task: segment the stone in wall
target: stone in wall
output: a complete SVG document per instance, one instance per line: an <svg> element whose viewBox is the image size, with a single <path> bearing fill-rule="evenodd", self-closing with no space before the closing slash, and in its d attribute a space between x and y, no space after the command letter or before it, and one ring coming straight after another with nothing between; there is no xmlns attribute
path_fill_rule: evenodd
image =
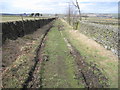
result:
<svg viewBox="0 0 120 90"><path fill-rule="evenodd" d="M51 19L46 19L32 20L21 21L9 22L2 23L2 41L3 45L6 39L10 39L14 40L18 38L19 37L21 37L25 35L30 34L37 30L39 28L40 28L54 20L56 18L49 18Z"/></svg>

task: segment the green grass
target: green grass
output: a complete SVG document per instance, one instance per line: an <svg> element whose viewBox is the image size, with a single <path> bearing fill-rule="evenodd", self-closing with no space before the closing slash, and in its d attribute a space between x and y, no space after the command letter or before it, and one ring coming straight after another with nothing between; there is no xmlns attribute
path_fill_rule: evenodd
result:
<svg viewBox="0 0 120 90"><path fill-rule="evenodd" d="M81 81L76 80L75 77L76 70L77 68L74 61L74 58L70 55L69 50L66 43L58 30L58 27L56 27L61 22L57 21L56 22L54 26L56 26L54 27L52 28L48 35L45 48L44 53L45 54L49 56L49 61L45 62L44 69L44 73L41 75L43 75L42 79L43 83L41 84L43 84L43 88L80 88L85 87L81 84L77 85L79 84L77 83Z"/></svg>
<svg viewBox="0 0 120 90"><path fill-rule="evenodd" d="M110 61L111 62L106 62L106 58L108 60L110 59L111 61L110 57L104 56L98 54L99 50L99 49L92 48L88 48L87 45L86 45L78 40L69 33L69 30L72 30L72 27L71 27L67 24L64 22L63 23L66 29L63 31L64 36L71 42L71 45L72 43L74 47L75 46L80 53L85 59L88 63L92 62L97 64L97 67L100 68L100 69L105 76L108 77L110 86L112 88L118 87L118 62ZM102 62L103 64L100 63Z"/></svg>
<svg viewBox="0 0 120 90"><path fill-rule="evenodd" d="M92 62L97 64L97 66L103 73L105 75L109 78L110 87L117 87L117 82L118 84L117 77L118 63L110 62L104 62L106 59L110 59L110 57L108 57L102 56L98 54L99 50L97 49L92 48L88 48L86 44L81 43L74 37L69 33L69 30L72 30L73 28L63 21L57 20L54 25L54 26L48 34L47 38L46 36L45 48L44 46L43 56L45 55L49 56L48 59L48 61L43 61L42 66L40 73L40 74L42 81L43 88L83 88L84 86L81 82L80 80L74 79L76 78L75 74L77 73L77 66L73 57L70 53L70 51L67 46L66 42L65 42L63 37L58 29L59 24L60 25L63 25L62 29L64 30L60 32L64 33L63 34L71 43L80 53L85 59L88 63ZM20 55L17 59L10 67L8 71L4 74L3 83L5 87L10 88L14 88L16 87L19 88L23 87L21 86L28 76L28 73L31 67L33 66L34 62L32 61L34 57L36 48L38 47L40 41L42 36L41 37L37 37L37 39L35 39L35 42L30 46L32 46L29 53ZM32 42L34 39L31 37L24 37L24 39L32 39ZM24 49L29 48L29 46L25 46ZM105 64L103 65L99 62L103 62Z"/></svg>

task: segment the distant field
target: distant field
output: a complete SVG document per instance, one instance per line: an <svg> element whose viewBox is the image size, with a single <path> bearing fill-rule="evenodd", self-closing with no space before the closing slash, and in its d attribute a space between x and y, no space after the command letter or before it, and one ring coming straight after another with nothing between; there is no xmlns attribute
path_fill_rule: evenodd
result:
<svg viewBox="0 0 120 90"><path fill-rule="evenodd" d="M118 23L118 19L113 18L109 18L99 17L90 17L86 19L88 22L97 23L98 24L111 25L117 25Z"/></svg>
<svg viewBox="0 0 120 90"><path fill-rule="evenodd" d="M2 16L2 19L0 19L0 22L5 22L14 21L18 21L22 20L22 17L20 16ZM36 18L27 16L25 17L24 15L23 20L31 20L43 18L44 17L34 17Z"/></svg>

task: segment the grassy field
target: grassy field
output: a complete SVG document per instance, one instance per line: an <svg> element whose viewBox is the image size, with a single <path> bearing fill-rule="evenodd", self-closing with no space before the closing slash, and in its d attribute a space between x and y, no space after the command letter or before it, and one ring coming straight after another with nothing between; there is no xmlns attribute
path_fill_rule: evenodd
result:
<svg viewBox="0 0 120 90"><path fill-rule="evenodd" d="M98 17L90 17L85 20L86 21L93 23L101 25L99 24L104 25L118 26L118 19L112 18Z"/></svg>
<svg viewBox="0 0 120 90"><path fill-rule="evenodd" d="M21 21L22 19L22 17L20 16L13 16L7 15L9 16L2 16L0 22L4 22L17 21ZM37 17L33 18L35 17L23 16L23 20L30 20L41 19L41 17Z"/></svg>

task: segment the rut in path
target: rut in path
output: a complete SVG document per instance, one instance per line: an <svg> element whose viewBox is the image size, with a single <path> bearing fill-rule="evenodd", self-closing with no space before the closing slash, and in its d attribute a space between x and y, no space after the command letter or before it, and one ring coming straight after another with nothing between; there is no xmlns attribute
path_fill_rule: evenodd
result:
<svg viewBox="0 0 120 90"><path fill-rule="evenodd" d="M33 67L31 69L28 74L29 75L27 79L24 83L23 86L23 90L29 87L30 88L34 87L33 86L33 85L40 84L39 82L37 83L38 82L34 80L37 80L37 77L33 77L33 75L38 68L40 69L40 67L37 67L37 65L39 62L39 58L41 55L40 56L43 46L44 46L44 42L46 37L52 26L49 26L51 27L47 30L46 31L43 37L42 38L42 39L37 49L36 50L36 54L34 55L36 55L34 59L35 62ZM29 85L30 82L32 82L32 85Z"/></svg>
<svg viewBox="0 0 120 90"><path fill-rule="evenodd" d="M78 73L76 75L77 78L75 79L82 79L83 83L84 83L85 87L89 89L90 88L102 88L110 86L107 84L108 80L101 72L100 69L99 70L96 66L96 64L89 64L86 62L85 61L79 52L68 40L69 39L64 38L65 42L66 42L68 47L70 50L70 54L74 57L77 64L78 69ZM60 30L60 32L62 35L63 36L62 32Z"/></svg>

